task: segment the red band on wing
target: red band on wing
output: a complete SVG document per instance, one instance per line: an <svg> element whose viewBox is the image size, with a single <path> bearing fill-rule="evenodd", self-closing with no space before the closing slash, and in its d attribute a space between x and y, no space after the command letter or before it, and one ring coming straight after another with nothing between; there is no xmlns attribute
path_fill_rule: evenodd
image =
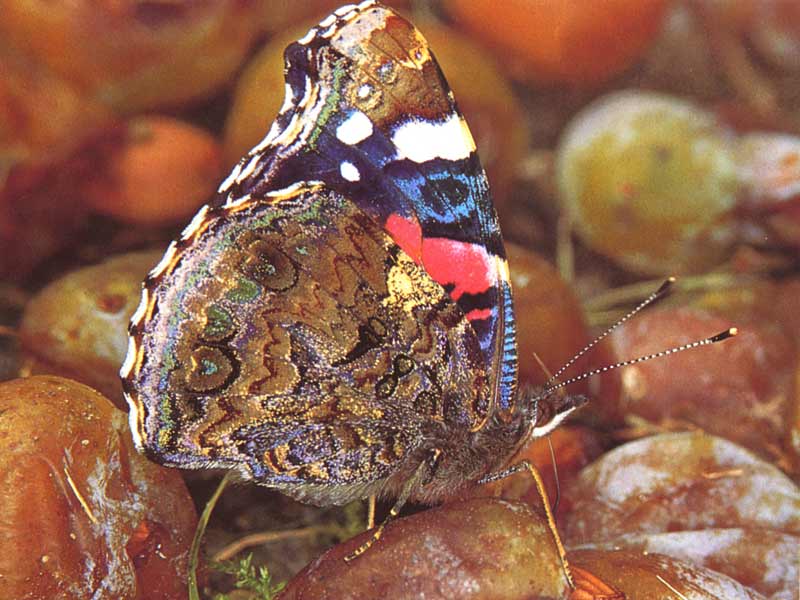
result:
<svg viewBox="0 0 800 600"><path fill-rule="evenodd" d="M419 264L423 266L427 272L434 280L443 285L455 284L450 296L456 301L465 293L477 294L487 291L497 283L496 264L485 248L478 244L453 240L441 237L423 239L420 224L415 220L409 220L394 214L387 219L385 227L397 244ZM488 312L484 316L483 311L476 311L482 313L471 318L468 314L467 319L487 318Z"/></svg>
<svg viewBox="0 0 800 600"><path fill-rule="evenodd" d="M396 214L391 214L386 221L385 228L397 244L418 264L422 264L422 235L421 228L417 220L406 219Z"/></svg>
<svg viewBox="0 0 800 600"><path fill-rule="evenodd" d="M465 316L469 321L474 321L479 320L486 319L490 318L493 314L492 309L474 309L468 312Z"/></svg>
<svg viewBox="0 0 800 600"><path fill-rule="evenodd" d="M456 302L463 293L477 294L487 291L495 284L497 274L492 271L493 263L485 249L480 245L452 240L445 238L423 239L423 264L427 272L437 281L442 284L451 283L456 284L450 295Z"/></svg>

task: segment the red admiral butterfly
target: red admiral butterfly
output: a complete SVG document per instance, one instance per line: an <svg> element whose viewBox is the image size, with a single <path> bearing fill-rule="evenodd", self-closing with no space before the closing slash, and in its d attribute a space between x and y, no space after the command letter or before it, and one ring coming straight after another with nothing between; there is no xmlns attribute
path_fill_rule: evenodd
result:
<svg viewBox="0 0 800 600"><path fill-rule="evenodd" d="M130 324L129 354L121 370L136 447L159 463L184 468L225 467L301 501L319 505L340 504L377 494L398 497L393 515L407 499L430 504L461 494L466 488L513 472L495 473L525 441L550 431L584 401L580 397L518 393L513 305L502 238L474 141L427 43L415 28L391 10L370 1L340 8L286 50L286 99L267 137L238 164L222 185L217 203L203 207L145 280L141 303Z"/></svg>

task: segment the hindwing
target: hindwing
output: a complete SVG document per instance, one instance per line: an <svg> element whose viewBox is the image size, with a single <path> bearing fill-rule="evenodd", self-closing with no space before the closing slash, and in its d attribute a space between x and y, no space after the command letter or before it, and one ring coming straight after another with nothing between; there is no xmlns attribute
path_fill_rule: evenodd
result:
<svg viewBox="0 0 800 600"><path fill-rule="evenodd" d="M205 209L151 273L144 288L142 302L131 324L131 349L123 371L125 390L132 406L131 423L137 445L162 463L187 468L218 466L239 468L246 476L307 501L344 502L381 483L411 456L438 422L473 429L485 420L488 409L488 382L479 341L463 313L437 282L388 236L378 223L345 197L321 183L302 183L235 206ZM315 485L339 491L318 496Z"/></svg>

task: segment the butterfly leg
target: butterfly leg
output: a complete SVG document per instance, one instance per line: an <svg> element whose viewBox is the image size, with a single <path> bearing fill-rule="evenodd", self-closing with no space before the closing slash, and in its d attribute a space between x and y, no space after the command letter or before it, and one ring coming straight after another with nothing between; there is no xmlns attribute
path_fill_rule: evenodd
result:
<svg viewBox="0 0 800 600"><path fill-rule="evenodd" d="M372 529L375 525L376 498L374 494L368 497L367 516L367 524L366 529L368 530Z"/></svg>
<svg viewBox="0 0 800 600"><path fill-rule="evenodd" d="M421 463L417 468L414 473L405 483L399 495L384 521L377 527L370 538L344 559L346 562L350 562L368 550L375 542L379 540L385 527L390 520L398 516L400 511L405 504L412 491L420 482L424 480L430 470L432 461L429 459ZM433 451L434 462L437 459L441 451L437 449Z"/></svg>
<svg viewBox="0 0 800 600"><path fill-rule="evenodd" d="M575 586L572 574L566 556L566 552L562 543L550 505L546 490L540 473L529 461L524 460L502 471L488 474L479 480L479 484L484 484L500 480L525 470L531 475L535 482L545 510L548 526L555 542L564 573L570 586L574 588Z"/></svg>

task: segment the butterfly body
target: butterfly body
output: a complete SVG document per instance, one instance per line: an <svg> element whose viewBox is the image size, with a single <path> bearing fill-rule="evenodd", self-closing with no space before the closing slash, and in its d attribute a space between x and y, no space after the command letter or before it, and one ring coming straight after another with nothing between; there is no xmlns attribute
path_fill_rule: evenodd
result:
<svg viewBox="0 0 800 600"><path fill-rule="evenodd" d="M390 10L370 1L340 9L286 50L286 101L267 137L244 158L222 185L217 203L203 207L144 282L141 304L131 320L129 352L120 374L131 409L131 427L137 447L159 463L186 468L225 467L307 503L331 505L379 494L433 503L455 496L502 466L525 440L552 428L577 405L560 397L533 400L516 389L516 348L512 299L501 235L472 136L425 41L414 27Z"/></svg>

